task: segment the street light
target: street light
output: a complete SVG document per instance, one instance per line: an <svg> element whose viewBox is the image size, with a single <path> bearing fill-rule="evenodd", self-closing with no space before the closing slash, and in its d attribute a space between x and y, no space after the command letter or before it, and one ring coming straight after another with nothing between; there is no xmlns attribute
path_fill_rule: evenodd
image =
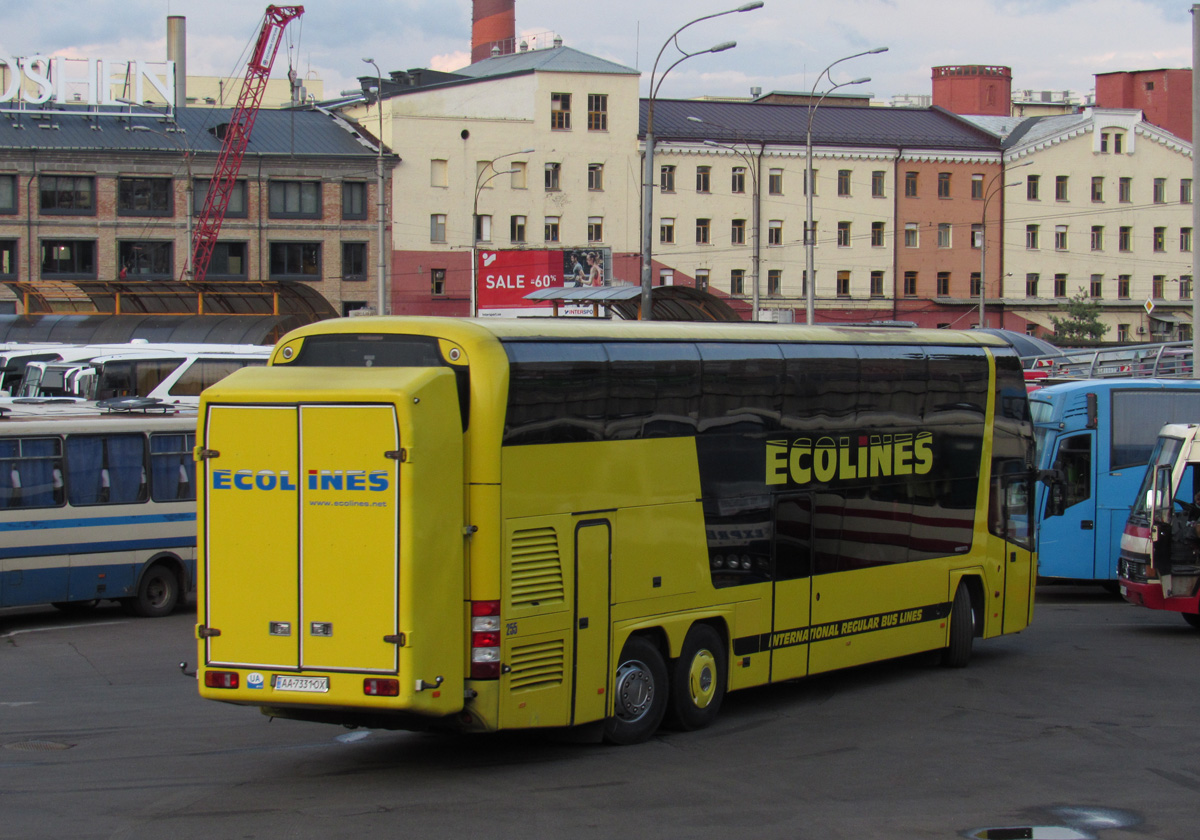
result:
<svg viewBox="0 0 1200 840"><path fill-rule="evenodd" d="M500 171L496 171L496 162L504 158L519 155L530 154L534 152L534 148L530 148L503 154L492 159L486 167L481 167L477 174L472 216L471 278L471 288L470 292L471 306L471 317L477 317L477 268L478 264L477 247L479 239L479 221L478 206L480 193L487 185L492 180L500 175L509 174L520 171L512 168ZM491 174L484 178L484 174L490 170Z"/></svg>
<svg viewBox="0 0 1200 840"><path fill-rule="evenodd" d="M643 185L642 217L641 292L640 317L644 320L652 320L651 292L652 286L652 231L654 172L654 143L653 126L654 106L658 91L670 70L686 59L699 55L724 51L736 46L736 41L728 41L706 49L689 53L679 46L677 38L683 30L699 22L729 14L750 11L760 8L765 4L760 0L756 0L728 10L700 17L685 24L675 31L662 46L652 68L649 85ZM657 77L658 64L667 48L672 42L681 55Z"/></svg>
<svg viewBox="0 0 1200 840"><path fill-rule="evenodd" d="M377 73L376 103L379 113L379 136L377 140L378 151L377 162L377 203L378 247L377 263L379 310L380 315L390 314L386 293L386 281L387 249L385 218L385 193L383 148L382 78L380 68L372 58L363 58L362 61L373 66Z"/></svg>
<svg viewBox="0 0 1200 840"><path fill-rule="evenodd" d="M984 200L981 217L980 243L981 251L981 263L979 297L979 328L986 328L985 313L986 267L986 220L988 205L993 197L1002 193L1003 189L1013 186L1018 186L1019 182L1001 184L999 188L993 189L997 180L1005 176L1009 170L1032 165L1033 161L1028 161L1011 167L1007 170L1003 168L990 179L984 189Z"/></svg>
<svg viewBox="0 0 1200 840"><path fill-rule="evenodd" d="M839 63L868 54L876 54L888 51L888 47L878 47L836 60L826 67L815 80L809 97L806 139L806 174L805 178L806 208L805 230L806 258L805 284L806 290L806 325L814 324L815 300L815 280L814 257L815 235L813 229L813 196L814 190L813 173L812 124L816 109L828 94L841 87L870 82L870 76L831 86L814 104L813 99L816 95L816 89L823 77L827 77L832 82L830 70Z"/></svg>
<svg viewBox="0 0 1200 840"><path fill-rule="evenodd" d="M760 303L761 229L761 220L760 205L761 197L760 186L761 164L761 150L757 164L748 156L751 151L749 141L740 140L746 147L746 154L734 146L711 140L703 140L705 145L726 149L741 157L746 163L751 176L752 186L752 232L753 236L752 269L752 321L757 321ZM689 115L688 121L704 124L705 120Z"/></svg>

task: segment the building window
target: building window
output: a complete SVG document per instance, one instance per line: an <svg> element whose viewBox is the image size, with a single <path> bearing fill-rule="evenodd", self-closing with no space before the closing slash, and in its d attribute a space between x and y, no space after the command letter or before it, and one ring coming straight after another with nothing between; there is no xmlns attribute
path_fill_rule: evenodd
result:
<svg viewBox="0 0 1200 840"><path fill-rule="evenodd" d="M430 218L431 222L430 233L431 242L446 242L446 228L447 218L445 214L432 214Z"/></svg>
<svg viewBox="0 0 1200 840"><path fill-rule="evenodd" d="M783 195L783 169L779 168L769 169L768 176L768 192L772 195Z"/></svg>
<svg viewBox="0 0 1200 840"><path fill-rule="evenodd" d="M173 242L137 241L119 241L118 246L118 277L122 279L149 280L173 280Z"/></svg>
<svg viewBox="0 0 1200 840"><path fill-rule="evenodd" d="M445 295L446 291L446 268L433 268L431 271L431 294L435 296Z"/></svg>
<svg viewBox="0 0 1200 840"><path fill-rule="evenodd" d="M39 179L39 208L42 213L72 215L95 215L95 178L90 176L68 176L42 175Z"/></svg>
<svg viewBox="0 0 1200 840"><path fill-rule="evenodd" d="M731 269L730 293L733 295L744 295L744 281L745 273L744 269Z"/></svg>
<svg viewBox="0 0 1200 840"><path fill-rule="evenodd" d="M560 190L561 167L561 163L555 162L545 163L544 172L544 187L546 191L556 191Z"/></svg>
<svg viewBox="0 0 1200 840"><path fill-rule="evenodd" d="M1152 288L1151 297L1157 299L1162 299L1165 297L1164 292L1166 279L1165 275L1154 275L1152 278Z"/></svg>
<svg viewBox="0 0 1200 840"><path fill-rule="evenodd" d="M1187 300L1191 299L1193 294L1192 289L1192 279L1191 275L1181 275L1179 284L1180 292L1180 300Z"/></svg>
<svg viewBox="0 0 1200 840"><path fill-rule="evenodd" d="M367 219L367 183L361 182L344 181L342 185L342 219Z"/></svg>
<svg viewBox="0 0 1200 840"><path fill-rule="evenodd" d="M491 242L492 238L492 216L488 214L477 214L475 217L475 238L477 242Z"/></svg>
<svg viewBox="0 0 1200 840"><path fill-rule="evenodd" d="M872 222L871 229L871 247L885 247L886 223L881 221Z"/></svg>
<svg viewBox="0 0 1200 840"><path fill-rule="evenodd" d="M117 214L123 216L172 216L174 211L172 184L171 178L131 177L119 177L117 185Z"/></svg>
<svg viewBox="0 0 1200 840"><path fill-rule="evenodd" d="M940 172L938 175L938 198L951 198L951 173L947 172Z"/></svg>
<svg viewBox="0 0 1200 840"><path fill-rule="evenodd" d="M982 224L971 224L971 248L977 250L981 249L983 242L984 229Z"/></svg>
<svg viewBox="0 0 1200 840"><path fill-rule="evenodd" d="M526 162L512 162L509 168L510 176L510 188L516 190L523 190L527 188L527 166Z"/></svg>
<svg viewBox="0 0 1200 840"><path fill-rule="evenodd" d="M1188 178L1180 180L1180 197L1179 199L1181 204L1191 204L1193 200L1192 197L1192 179Z"/></svg>
<svg viewBox="0 0 1200 840"><path fill-rule="evenodd" d="M525 215L512 215L510 218L510 241L515 244L522 244L526 242L526 232L527 220Z"/></svg>
<svg viewBox="0 0 1200 840"><path fill-rule="evenodd" d="M697 269L694 276L696 288L699 290L704 291L708 289L709 285L709 280L710 274L709 269Z"/></svg>
<svg viewBox="0 0 1200 840"><path fill-rule="evenodd" d="M8 239L10 240L0 240L0 278L10 279L16 277L17 267L17 240Z"/></svg>
<svg viewBox="0 0 1200 840"><path fill-rule="evenodd" d="M1101 176L1096 176L1091 178L1091 200L1094 202L1103 202L1103 190L1104 178Z"/></svg>
<svg viewBox="0 0 1200 840"><path fill-rule="evenodd" d="M1110 139L1110 134L1107 132L1102 132L1100 136L1100 153L1105 154L1109 153Z"/></svg>
<svg viewBox="0 0 1200 840"><path fill-rule="evenodd" d="M663 165L660 169L660 191L663 193L675 193L675 173L676 167L673 165Z"/></svg>
<svg viewBox="0 0 1200 840"><path fill-rule="evenodd" d="M556 216L546 216L544 223L544 241L549 243L560 242L560 217Z"/></svg>
<svg viewBox="0 0 1200 840"><path fill-rule="evenodd" d="M736 166L732 168L731 177L731 192L737 194L745 193L745 167Z"/></svg>
<svg viewBox="0 0 1200 840"><path fill-rule="evenodd" d="M1182 227L1180 230L1179 246L1181 252L1192 252L1192 227Z"/></svg>
<svg viewBox="0 0 1200 840"><path fill-rule="evenodd" d="M1068 250L1068 226L1064 225L1055 225L1055 250L1062 251Z"/></svg>
<svg viewBox="0 0 1200 840"><path fill-rule="evenodd" d="M836 276L836 295L840 298L849 298L851 295L850 283L851 279L851 272L848 270L838 270Z"/></svg>
<svg viewBox="0 0 1200 840"><path fill-rule="evenodd" d="M588 164L588 189L591 191L601 191L604 189L603 180L604 165L597 163Z"/></svg>
<svg viewBox="0 0 1200 840"><path fill-rule="evenodd" d="M951 236L952 226L948 223L938 223L937 248L948 248L952 247L951 242Z"/></svg>
<svg viewBox="0 0 1200 840"><path fill-rule="evenodd" d="M903 278L903 295L906 297L916 297L917 293L917 271L905 271Z"/></svg>
<svg viewBox="0 0 1200 840"><path fill-rule="evenodd" d="M936 296L941 297L948 297L950 292L950 273L944 271L936 273Z"/></svg>
<svg viewBox="0 0 1200 840"><path fill-rule="evenodd" d="M1067 274L1056 274L1054 277L1054 298L1065 298L1067 295Z"/></svg>
<svg viewBox="0 0 1200 840"><path fill-rule="evenodd" d="M1123 142L1124 136L1123 132L1114 132L1112 136L1113 142L1113 154L1123 154Z"/></svg>
<svg viewBox="0 0 1200 840"><path fill-rule="evenodd" d="M1118 298L1127 300L1130 296L1131 275L1118 275Z"/></svg>
<svg viewBox="0 0 1200 840"><path fill-rule="evenodd" d="M96 257L96 240L62 240L52 239L41 241L41 276L45 279L93 279L97 278Z"/></svg>
<svg viewBox="0 0 1200 840"><path fill-rule="evenodd" d="M919 227L918 223L910 223L905 223L905 228L904 243L906 248L915 248L919 247Z"/></svg>
<svg viewBox="0 0 1200 840"><path fill-rule="evenodd" d="M306 242L302 243L288 243L272 242L269 247L269 268L271 279L292 279L312 281L322 280L321 257L321 243Z"/></svg>
<svg viewBox="0 0 1200 840"><path fill-rule="evenodd" d="M248 217L247 184L246 179L238 179L231 186L228 197L228 202L225 213L225 218L244 218ZM193 215L198 216L203 212L211 184L211 179L195 179L193 187ZM214 196L214 201L218 200Z"/></svg>
<svg viewBox="0 0 1200 840"><path fill-rule="evenodd" d="M1126 323L1118 324L1117 337L1118 342L1130 342L1130 325Z"/></svg>
<svg viewBox="0 0 1200 840"><path fill-rule="evenodd" d="M973 174L971 177L971 198L977 200L983 199L984 195L984 174Z"/></svg>
<svg viewBox="0 0 1200 840"><path fill-rule="evenodd" d="M746 238L746 220L742 219L733 219L731 225L731 244L736 245L741 245L745 244Z"/></svg>
<svg viewBox="0 0 1200 840"><path fill-rule="evenodd" d="M969 279L970 287L970 295L974 298L979 298L981 295L982 283L981 274L978 272L972 272Z"/></svg>
<svg viewBox="0 0 1200 840"><path fill-rule="evenodd" d="M884 271L876 270L870 272L870 296L873 298L880 298L884 297Z"/></svg>
<svg viewBox="0 0 1200 840"><path fill-rule="evenodd" d="M698 218L696 221L696 244L710 244L710 232L711 220L707 218Z"/></svg>
<svg viewBox="0 0 1200 840"><path fill-rule="evenodd" d="M346 281L365 281L367 277L367 264L368 248L367 243L359 242L342 242L342 278Z"/></svg>
<svg viewBox="0 0 1200 840"><path fill-rule="evenodd" d="M879 198L885 197L885 183L886 175L885 171L880 170L872 171L872 197Z"/></svg>
<svg viewBox="0 0 1200 840"><path fill-rule="evenodd" d="M1032 201L1036 201L1040 199L1039 193L1040 175L1029 175L1027 178L1027 200Z"/></svg>
<svg viewBox="0 0 1200 840"><path fill-rule="evenodd" d="M768 223L768 246L778 246L783 244L782 237L782 220L770 220Z"/></svg>
<svg viewBox="0 0 1200 840"><path fill-rule="evenodd" d="M1128 177L1122 177L1118 179L1118 201L1121 203L1132 203L1132 179ZM1096 179L1092 179L1094 184Z"/></svg>
<svg viewBox="0 0 1200 840"><path fill-rule="evenodd" d="M659 273L659 285L664 286L674 286L674 269L662 268Z"/></svg>
<svg viewBox="0 0 1200 840"><path fill-rule="evenodd" d="M770 297L779 297L782 293L782 269L769 269L767 279L767 295Z"/></svg>
<svg viewBox="0 0 1200 840"><path fill-rule="evenodd" d="M907 171L905 174L905 197L916 197L918 194L918 177L919 173L915 171Z"/></svg>
<svg viewBox="0 0 1200 840"><path fill-rule="evenodd" d="M660 218L660 243L665 244L675 244L675 218Z"/></svg>
<svg viewBox="0 0 1200 840"><path fill-rule="evenodd" d="M1155 178L1153 181L1153 188L1152 199L1154 204L1164 204L1166 201L1166 178Z"/></svg>
<svg viewBox="0 0 1200 840"><path fill-rule="evenodd" d="M696 193L710 193L711 166L697 166L696 171Z"/></svg>
<svg viewBox="0 0 1200 840"><path fill-rule="evenodd" d="M1132 230L1130 226L1120 226L1118 230L1118 249L1122 252L1130 252L1132 249Z"/></svg>
<svg viewBox="0 0 1200 840"><path fill-rule="evenodd" d="M269 185L269 214L271 218L320 218L322 214L321 201L321 183L310 181L272 181Z"/></svg>
<svg viewBox="0 0 1200 840"><path fill-rule="evenodd" d="M847 221L840 221L837 225L837 246L843 248L851 247L851 223Z"/></svg>
<svg viewBox="0 0 1200 840"><path fill-rule="evenodd" d="M837 181L837 192L838 196L847 197L851 195L851 170L845 169L838 170Z"/></svg>
<svg viewBox="0 0 1200 840"><path fill-rule="evenodd" d="M587 99L588 114L587 119L587 127L589 131L607 131L607 94L588 94Z"/></svg>
<svg viewBox="0 0 1200 840"><path fill-rule="evenodd" d="M1038 298L1038 292L1039 274L1035 273L1026 273L1026 298Z"/></svg>
<svg viewBox="0 0 1200 840"><path fill-rule="evenodd" d="M599 243L603 241L603 217L588 217L587 240L590 243Z"/></svg>
<svg viewBox="0 0 1200 840"><path fill-rule="evenodd" d="M1102 283L1103 279L1103 275L1099 274L1092 274L1090 280L1090 296L1094 299L1098 299L1102 298L1102 294L1103 288Z"/></svg>
<svg viewBox="0 0 1200 840"><path fill-rule="evenodd" d="M1039 246L1039 225L1034 224L1026 225L1026 248L1030 250L1036 250Z"/></svg>
<svg viewBox="0 0 1200 840"><path fill-rule="evenodd" d="M17 200L16 175L12 174L0 174L0 214L16 214L18 207Z"/></svg>
<svg viewBox="0 0 1200 840"><path fill-rule="evenodd" d="M239 279L243 280L247 278L247 262L248 244L244 242L238 242L218 241L214 246L208 272L208 278L233 279Z"/></svg>
<svg viewBox="0 0 1200 840"><path fill-rule="evenodd" d="M1103 234L1104 230L1103 226L1092 225L1090 235L1090 246L1092 251L1102 251L1104 247L1103 241L1104 239Z"/></svg>
<svg viewBox="0 0 1200 840"><path fill-rule="evenodd" d="M1056 177L1055 188L1055 197L1056 201L1069 201L1068 192L1069 176L1060 175Z"/></svg>
<svg viewBox="0 0 1200 840"><path fill-rule="evenodd" d="M1153 251L1156 253L1160 253L1165 252L1165 245L1166 227L1153 227Z"/></svg>
<svg viewBox="0 0 1200 840"><path fill-rule="evenodd" d="M432 159L430 162L430 186L435 187L448 187L448 161L444 159Z"/></svg>
<svg viewBox="0 0 1200 840"><path fill-rule="evenodd" d="M551 128L559 130L569 130L571 126L571 93L551 93Z"/></svg>

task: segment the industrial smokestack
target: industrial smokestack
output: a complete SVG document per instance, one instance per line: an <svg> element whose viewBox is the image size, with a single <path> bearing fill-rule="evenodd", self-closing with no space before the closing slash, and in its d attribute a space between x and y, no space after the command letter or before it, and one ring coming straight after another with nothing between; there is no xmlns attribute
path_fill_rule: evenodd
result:
<svg viewBox="0 0 1200 840"><path fill-rule="evenodd" d="M179 108L186 107L186 18L182 16L168 16L167 21L167 59L174 62L175 72L175 98L174 107Z"/></svg>
<svg viewBox="0 0 1200 840"><path fill-rule="evenodd" d="M492 47L498 45L501 55L515 52L515 0L473 0L473 19L471 59L473 63L487 59L492 55Z"/></svg>

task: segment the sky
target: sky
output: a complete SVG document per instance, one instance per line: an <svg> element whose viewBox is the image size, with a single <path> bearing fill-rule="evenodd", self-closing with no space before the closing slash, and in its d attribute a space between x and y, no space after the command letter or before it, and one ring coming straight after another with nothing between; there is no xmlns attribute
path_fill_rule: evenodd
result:
<svg viewBox="0 0 1200 840"><path fill-rule="evenodd" d="M895 95L931 93L931 67L958 63L1009 65L1014 90L1091 92L1095 73L1192 66L1192 17L1189 3L1159 0L764 0L763 8L696 23L681 34L678 43L691 53L734 39L739 46L721 53L694 56L672 70L659 87L659 97L746 96L754 86L768 91L809 91L827 64L877 46L889 51L845 61L832 70L834 84L870 76L870 82L844 89L888 101ZM0 39L0 57L45 56L165 60L166 17L177 14L187 18L188 74L242 76L266 6L234 0L60 0L52 4L5 0ZM308 0L303 16L289 25L272 76L284 77L290 61L300 75L323 79L326 98L358 86L356 76L376 74L362 59L373 57L383 72L424 67L451 71L470 62L471 0ZM738 6L745 0L612 0L584 4L569 0L516 0L517 36L538 43L559 35L567 46L644 71L641 90L645 96L654 59L675 30L698 17ZM680 55L668 46L659 70Z"/></svg>

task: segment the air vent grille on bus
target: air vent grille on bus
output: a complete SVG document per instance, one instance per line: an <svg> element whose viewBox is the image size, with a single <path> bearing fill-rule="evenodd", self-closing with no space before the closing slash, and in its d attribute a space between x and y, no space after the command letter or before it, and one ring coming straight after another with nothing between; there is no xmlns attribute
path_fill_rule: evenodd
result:
<svg viewBox="0 0 1200 840"><path fill-rule="evenodd" d="M511 603L512 607L538 606L550 603L561 603L564 599L564 588L557 534L554 528L538 528L514 532L511 552Z"/></svg>
<svg viewBox="0 0 1200 840"><path fill-rule="evenodd" d="M516 690L540 688L562 684L564 676L565 646L562 638L513 648L510 655L511 671L509 678L511 690Z"/></svg>

